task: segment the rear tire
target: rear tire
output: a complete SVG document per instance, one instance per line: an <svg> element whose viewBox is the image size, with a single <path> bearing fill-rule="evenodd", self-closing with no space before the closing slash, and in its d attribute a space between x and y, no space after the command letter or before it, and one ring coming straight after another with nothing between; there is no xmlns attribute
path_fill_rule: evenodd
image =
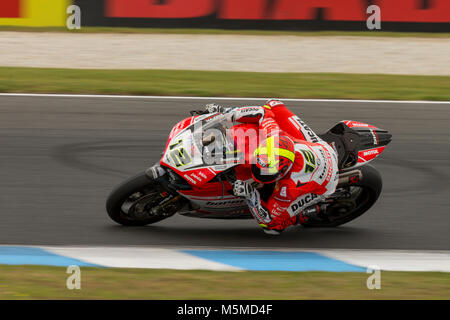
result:
<svg viewBox="0 0 450 320"><path fill-rule="evenodd" d="M123 209L125 202L129 201L130 197L137 193L141 193L145 196L152 192L156 192L157 188L152 179L147 176L144 172L142 172L128 179L115 188L110 194L106 203L106 209L108 214L111 219L119 224L127 226L142 226L160 221L167 218L169 216L160 216L148 217L140 219L134 219L128 216Z"/></svg>
<svg viewBox="0 0 450 320"><path fill-rule="evenodd" d="M366 212L374 205L381 193L382 189L382 179L380 174L377 169L370 165L366 165L358 169L362 171L362 179L355 183L350 184L349 187L358 187L362 189L359 198L361 202L359 206L358 206L341 217L337 217L333 220L333 212L325 213L325 218L331 219L327 222L326 219L322 220L311 219L301 225L305 227L335 227L349 222L357 218Z"/></svg>

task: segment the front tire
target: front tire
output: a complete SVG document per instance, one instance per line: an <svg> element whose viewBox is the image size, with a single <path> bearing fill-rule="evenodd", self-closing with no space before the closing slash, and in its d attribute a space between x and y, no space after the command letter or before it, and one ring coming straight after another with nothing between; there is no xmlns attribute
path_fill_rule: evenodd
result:
<svg viewBox="0 0 450 320"><path fill-rule="evenodd" d="M127 226L142 226L160 221L170 216L162 215L149 216L145 210L150 208L154 205L159 203L160 192L157 185L143 172L128 179L115 188L110 194L106 203L106 209L108 214L111 219L119 224Z"/></svg>
<svg viewBox="0 0 450 320"><path fill-rule="evenodd" d="M316 219L310 219L301 225L305 227L335 227L349 222L359 217L372 207L380 196L382 189L382 179L380 173L372 165L366 165L361 167L362 177L358 182L350 184L344 187L341 191L347 190L350 195L354 193L354 199L350 198L349 199L343 198L337 199L335 203L330 205L327 209L327 211L323 216Z"/></svg>

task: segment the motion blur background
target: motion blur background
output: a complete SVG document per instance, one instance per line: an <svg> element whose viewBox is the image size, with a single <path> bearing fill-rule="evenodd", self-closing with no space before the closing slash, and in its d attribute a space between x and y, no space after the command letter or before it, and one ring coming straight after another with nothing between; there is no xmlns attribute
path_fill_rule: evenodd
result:
<svg viewBox="0 0 450 320"><path fill-rule="evenodd" d="M285 250L316 249L438 250L448 252L450 240L449 196L450 118L450 0L94 0L1 0L0 5L0 93L0 111L0 245L114 246L239 248ZM323 132L340 120L351 119L374 124L393 133L393 141L374 163L384 178L384 190L378 202L366 215L340 228L324 230L288 230L281 237L268 239L253 221L209 221L176 216L154 225L140 228L124 228L116 225L105 215L104 202L111 189L126 178L158 161L171 127L191 111L211 102L235 106L261 103L272 97L316 100L286 100L287 105L317 132ZM9 290L0 289L2 298L102 297L175 298L267 298L257 286L238 285L243 279L222 282L232 276L220 274L220 279L202 279L218 286L212 294L207 285L187 288L177 283L168 292L153 284L156 280L128 271L130 288L115 288L116 296L108 295L109 286L93 275L90 281L96 289L75 293L55 287L47 277L35 282L26 277L15 278L16 269L0 266ZM392 275L398 282L376 296L367 289L348 285L353 279L339 276L342 283L325 295L310 287L278 282L276 274L270 286L279 298L450 298L448 273L405 277ZM162 98L19 95L22 93L95 94L193 96L202 98ZM367 20L373 22L375 11L366 12L372 4L379 7L381 29L369 30ZM309 275L318 288L331 280ZM181 276L188 283L198 283L194 275L186 273ZM81 29L68 30L79 17ZM228 101L212 97L235 97ZM364 275L354 277L355 281L363 281ZM348 99L340 102L319 99ZM49 272L58 279L56 268Z"/></svg>
<svg viewBox="0 0 450 320"><path fill-rule="evenodd" d="M382 11L383 31L422 31L440 32L449 31L449 3L445 0L344 0L340 1L326 0L249 0L245 1L235 0L191 0L187 1L177 0L65 0L7 0L0 3L0 24L11 26L65 26L67 7L72 4L79 6L83 14L82 18L83 26L140 27L195 28L257 29L274 30L364 30L367 17L367 8L376 4Z"/></svg>

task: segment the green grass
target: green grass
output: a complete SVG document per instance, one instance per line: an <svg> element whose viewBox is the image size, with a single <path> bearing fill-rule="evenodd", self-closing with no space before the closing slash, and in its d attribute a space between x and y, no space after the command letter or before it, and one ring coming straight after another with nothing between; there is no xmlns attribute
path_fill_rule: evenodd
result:
<svg viewBox="0 0 450 320"><path fill-rule="evenodd" d="M420 76L396 75L317 73L263 73L241 72L190 71L176 70L91 70L0 67L0 92L65 93L108 94L159 95L258 97L304 98L379 99L406 100L450 100L450 76Z"/></svg>
<svg viewBox="0 0 450 320"><path fill-rule="evenodd" d="M9 26L0 26L0 31L42 32L60 32L83 33L126 33L149 34L211 34L218 35L222 34L249 35L280 35L303 36L358 36L381 37L410 37L433 38L450 38L450 33L405 32L366 31L290 31L268 30L241 30L219 29L174 28L140 28L118 27L83 27L79 30L69 30L64 27L31 27Z"/></svg>
<svg viewBox="0 0 450 320"><path fill-rule="evenodd" d="M369 274L363 273L301 272L248 272L187 271L147 269L106 269L85 267L81 268L81 290L67 290L66 285L66 269L61 267L29 266L4 266L0 267L0 299L268 299L272 300L279 299L450 299L450 274L435 272L381 272L381 290L367 290L366 283Z"/></svg>

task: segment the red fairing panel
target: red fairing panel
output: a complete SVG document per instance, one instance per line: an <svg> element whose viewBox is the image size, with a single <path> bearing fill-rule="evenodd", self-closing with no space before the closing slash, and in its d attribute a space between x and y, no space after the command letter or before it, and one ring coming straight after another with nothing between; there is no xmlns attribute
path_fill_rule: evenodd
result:
<svg viewBox="0 0 450 320"><path fill-rule="evenodd" d="M201 187L197 189L189 190L179 190L179 193L187 197L195 199L209 199L224 198L224 186L225 188L225 196L229 198L239 198L232 195L231 192L232 188L231 184L226 180L223 185L221 182L212 182Z"/></svg>
<svg viewBox="0 0 450 320"><path fill-rule="evenodd" d="M190 125L194 122L194 119L198 116L194 116L185 119L177 123L172 129L170 133L168 138L167 145L168 145L171 139L184 129Z"/></svg>
<svg viewBox="0 0 450 320"><path fill-rule="evenodd" d="M172 168L173 169L185 179L187 180L190 185L194 186L198 186L202 185L206 183L212 179L217 175L217 172L216 172L210 168L198 169L187 171L182 172Z"/></svg>
<svg viewBox="0 0 450 320"><path fill-rule="evenodd" d="M378 128L369 124L356 121L348 120L344 120L341 122L343 122L350 128L354 127L367 128L376 129Z"/></svg>
<svg viewBox="0 0 450 320"><path fill-rule="evenodd" d="M161 165L169 167L186 180L192 186L197 188L205 184L215 177L220 172L227 169L235 164L222 163L217 165L213 164L209 165L203 162L202 148L195 142L194 131L201 132L205 127L202 125L218 116L218 114L212 115L205 115L186 118L175 125L169 136L164 153L160 161ZM197 122L199 126L195 128Z"/></svg>
<svg viewBox="0 0 450 320"><path fill-rule="evenodd" d="M358 152L358 163L363 163L371 161L383 152L385 148L385 146L381 146L383 147L374 148L372 149L362 150Z"/></svg>

